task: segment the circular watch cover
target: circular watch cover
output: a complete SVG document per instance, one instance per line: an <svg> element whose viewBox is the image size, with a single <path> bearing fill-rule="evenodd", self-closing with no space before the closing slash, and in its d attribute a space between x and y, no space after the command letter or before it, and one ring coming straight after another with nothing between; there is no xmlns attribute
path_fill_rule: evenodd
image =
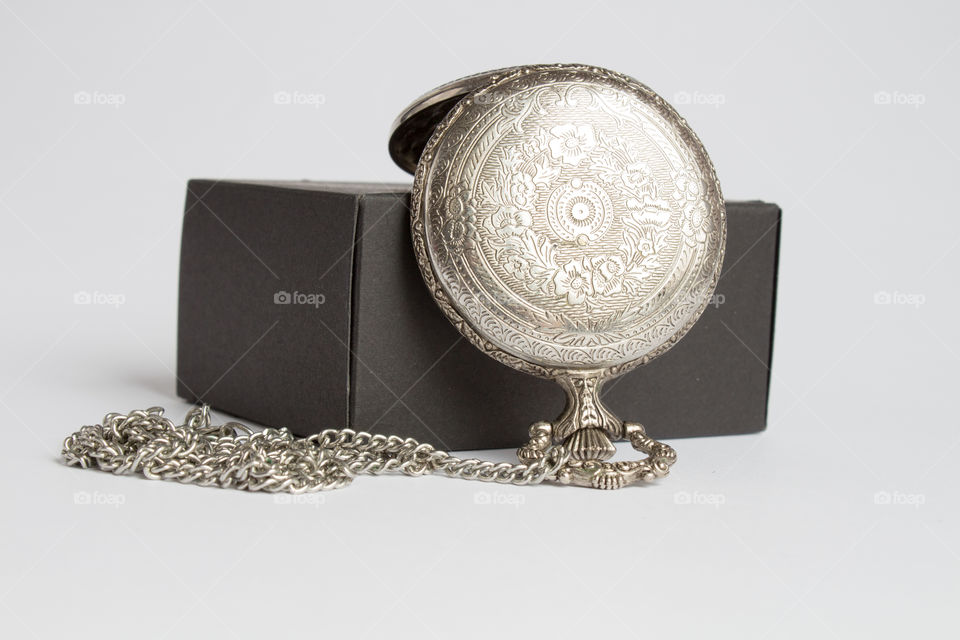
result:
<svg viewBox="0 0 960 640"><path fill-rule="evenodd" d="M533 65L479 74L441 87L420 99L400 117L390 141L391 153L402 167L419 154L411 204L411 228L417 261L430 291L447 317L474 345L501 362L525 372L557 380L567 392L567 408L555 422L534 424L532 444L520 450L521 458L534 458L543 451L536 441L563 441L577 462L566 480L606 488L665 474L675 457L670 448L647 438L639 424L623 422L602 405L597 394L602 382L664 353L690 329L707 306L719 276L725 245L725 210L718 180L706 151L685 120L655 92L629 77L604 69L580 65ZM611 440L625 437L652 457L638 463L603 463L614 451Z"/></svg>

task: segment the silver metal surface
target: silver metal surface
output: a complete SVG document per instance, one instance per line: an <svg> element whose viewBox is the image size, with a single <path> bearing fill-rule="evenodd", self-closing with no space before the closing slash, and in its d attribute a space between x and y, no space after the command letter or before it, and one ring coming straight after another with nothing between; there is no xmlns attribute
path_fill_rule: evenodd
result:
<svg viewBox="0 0 960 640"><path fill-rule="evenodd" d="M181 425L163 416L163 408L155 407L123 414L108 413L100 424L81 428L64 440L62 455L68 465L102 470L121 475L140 474L150 479L252 491L302 493L338 489L350 484L355 476L394 472L414 476L437 473L456 478L515 485L538 484L546 480L605 489L617 488L634 479L651 479L665 475L676 456L670 447L647 438L639 425L628 425L627 433L635 449L651 456L645 461L613 463L571 460L565 447L554 444L549 423L537 423L530 428L531 441L521 452L521 465L459 458L410 438L331 429L300 440L285 429L267 429L257 433L237 422L212 426L208 406L192 408Z"/></svg>
<svg viewBox="0 0 960 640"><path fill-rule="evenodd" d="M651 89L619 73L580 65L537 65L499 71L453 106L432 134L420 158L413 188L411 225L416 256L427 285L446 316L475 345L490 356L521 371L558 380L568 394L567 410L551 425L553 438L563 441L575 460L601 461L615 452L611 440L628 436L626 425L601 405L598 392L603 382L664 353L688 331L705 309L719 276L725 241L725 211L720 188L709 157L687 123Z"/></svg>
<svg viewBox="0 0 960 640"><path fill-rule="evenodd" d="M543 446L527 464L511 464L458 458L412 439L343 430L326 430L304 439L296 439L287 429L268 429L255 433L239 423L211 425L208 407L202 406L190 411L182 425L163 416L163 409L155 407L126 414L112 413L105 416L101 424L84 427L64 440L62 455L68 465L99 469L121 475L139 473L147 478L254 491L300 493L336 489L348 485L356 475L396 472L414 476L435 473L468 479L517 485L534 484L557 477L559 469L567 464L569 455L563 447Z"/></svg>

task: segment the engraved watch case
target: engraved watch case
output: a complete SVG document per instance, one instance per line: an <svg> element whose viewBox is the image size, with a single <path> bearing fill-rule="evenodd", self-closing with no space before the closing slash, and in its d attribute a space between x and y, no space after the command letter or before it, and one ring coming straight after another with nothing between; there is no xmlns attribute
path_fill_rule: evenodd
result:
<svg viewBox="0 0 960 640"><path fill-rule="evenodd" d="M549 445L561 441L573 458L561 481L609 489L665 475L676 458L671 447L647 438L639 423L625 423L603 406L598 393L603 383L665 352L687 332L703 312L719 278L725 243L725 209L716 173L699 139L673 108L649 88L622 74L585 65L534 65L487 72L447 84L419 99L397 121L390 142L391 155L405 169L417 161L411 206L411 225L415 255L427 286L445 315L475 346L499 361L524 372L556 380L567 393L567 407L554 422L537 422L531 429L531 443L517 452L523 461L537 459ZM637 462L606 462L615 451L612 441L624 438L651 457Z"/></svg>

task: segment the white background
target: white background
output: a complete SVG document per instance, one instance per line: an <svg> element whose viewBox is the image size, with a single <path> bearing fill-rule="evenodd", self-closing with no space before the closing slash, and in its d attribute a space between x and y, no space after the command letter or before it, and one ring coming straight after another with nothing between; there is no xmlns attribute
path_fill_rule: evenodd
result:
<svg viewBox="0 0 960 640"><path fill-rule="evenodd" d="M960 32L954 3L718 2L613 2L360 3L187 1L58 3L0 0L0 174L2 518L0 617L4 636L285 637L310 634L331 637L640 637L956 637L960 563L957 481L957 284L960 232L956 196L960 143L957 115ZM561 61L599 64L635 76L675 103L702 137L730 199L762 198L784 206L782 254L769 431L760 435L679 441L675 474L656 485L610 493L554 487L500 488L440 478L361 478L349 489L286 505L265 496L191 487L67 468L57 462L61 439L108 412L162 404L179 417L187 407L174 394L178 246L185 182L189 177L407 181L385 152L390 122L409 101L435 85L473 72L520 63ZM75 294L86 293L123 304L74 304ZM277 91L300 95L306 104L276 104Z"/></svg>

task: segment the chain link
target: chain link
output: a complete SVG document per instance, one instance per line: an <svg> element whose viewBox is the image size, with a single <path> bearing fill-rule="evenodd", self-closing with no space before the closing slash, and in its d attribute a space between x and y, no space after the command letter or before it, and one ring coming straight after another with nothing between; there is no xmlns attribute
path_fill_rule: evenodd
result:
<svg viewBox="0 0 960 640"><path fill-rule="evenodd" d="M155 407L126 414L112 413L106 415L100 425L85 426L65 439L62 454L67 464L124 474L141 474L148 478L254 491L300 493L337 489L348 485L356 475L375 475L392 472L415 476L437 473L459 478L515 485L535 484L555 478L571 457L563 445L546 447L537 459L525 464L496 463L474 459L461 459L410 438L332 429L304 438L295 438L289 430L269 428L258 432L234 421L212 426L209 407L205 405L191 409L181 425L163 416L164 409Z"/></svg>

